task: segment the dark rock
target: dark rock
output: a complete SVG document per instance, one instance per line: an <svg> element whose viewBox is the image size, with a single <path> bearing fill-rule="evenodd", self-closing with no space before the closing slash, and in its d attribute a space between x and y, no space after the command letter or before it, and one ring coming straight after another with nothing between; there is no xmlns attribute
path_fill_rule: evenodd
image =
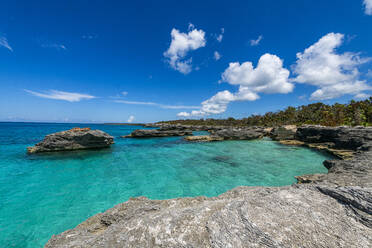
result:
<svg viewBox="0 0 372 248"><path fill-rule="evenodd" d="M213 136L221 137L225 140L249 140L262 138L264 135L263 129L243 128L245 129L233 128L226 128L228 129L223 129L212 132Z"/></svg>
<svg viewBox="0 0 372 248"><path fill-rule="evenodd" d="M160 137L179 136L181 136L192 135L192 131L188 130L171 130L153 129L140 129L133 131L130 135L122 137L129 138L141 138Z"/></svg>
<svg viewBox="0 0 372 248"><path fill-rule="evenodd" d="M369 147L372 147L372 127L360 128L362 127L334 127L312 126L304 126L297 129L296 135L296 139L309 143L320 143L331 142L335 144L335 148L344 149L356 150L364 145L364 149L369 149Z"/></svg>
<svg viewBox="0 0 372 248"><path fill-rule="evenodd" d="M66 151L75 150L90 149L105 148L109 146L114 143L113 137L106 133L100 130L91 130L88 128L75 128L70 130L59 132L47 135L44 140L32 147L27 148L28 153L52 152L59 151Z"/></svg>
<svg viewBox="0 0 372 248"><path fill-rule="evenodd" d="M294 140L296 135L297 127L294 125L288 125L284 126L276 127L271 130L270 137L275 140Z"/></svg>

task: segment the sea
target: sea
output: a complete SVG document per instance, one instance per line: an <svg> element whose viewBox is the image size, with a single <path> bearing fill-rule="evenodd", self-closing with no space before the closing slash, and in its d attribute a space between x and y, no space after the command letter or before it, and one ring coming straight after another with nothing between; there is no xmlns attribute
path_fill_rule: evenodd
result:
<svg viewBox="0 0 372 248"><path fill-rule="evenodd" d="M120 138L143 126L91 124L25 123L0 123L0 247L43 247L51 236L72 228L92 216L108 209L133 197L143 196L153 199L164 199L200 196L217 196L237 186L277 186L290 185L296 182L294 176L315 173L327 173L326 168L321 164L324 160L333 158L330 155L306 148L282 145L267 138L249 141L228 141L205 143L192 143L184 141L182 137L171 137L138 139ZM106 149L38 154L28 155L25 149L39 142L47 134L70 129L75 127L88 127L104 131L115 137L115 144ZM196 136L207 132L194 132Z"/></svg>

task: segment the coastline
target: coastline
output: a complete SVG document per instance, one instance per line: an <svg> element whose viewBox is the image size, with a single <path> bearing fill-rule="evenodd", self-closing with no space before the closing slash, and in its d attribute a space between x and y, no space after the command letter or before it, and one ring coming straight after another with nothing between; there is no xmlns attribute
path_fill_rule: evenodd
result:
<svg viewBox="0 0 372 248"><path fill-rule="evenodd" d="M352 247L357 243L361 247L368 247L372 242L372 166L372 128L354 128L344 127L330 128L314 126L297 129L295 138L302 142L334 143L335 149L353 149L354 156L345 160L326 160L324 164L328 170L327 174L304 175L296 177L299 184L281 187L251 187L243 186L235 188L217 197L180 198L167 200L150 200L144 197L133 198L91 218L75 227L51 238L44 247L73 247L77 245L84 247L100 247L104 246L117 247L224 247L228 246L235 247L312 247L317 246L340 247ZM192 129L201 130L200 126Z"/></svg>

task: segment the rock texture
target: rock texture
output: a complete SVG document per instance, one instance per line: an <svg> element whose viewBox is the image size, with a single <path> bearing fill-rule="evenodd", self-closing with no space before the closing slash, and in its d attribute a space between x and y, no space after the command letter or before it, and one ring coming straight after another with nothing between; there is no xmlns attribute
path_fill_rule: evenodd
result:
<svg viewBox="0 0 372 248"><path fill-rule="evenodd" d="M225 128L227 129L223 129L212 132L213 135L216 136L223 138L225 140L249 140L262 138L264 136L264 132L263 129L253 128Z"/></svg>
<svg viewBox="0 0 372 248"><path fill-rule="evenodd" d="M172 130L156 129L138 129L134 131L129 135L125 136L122 137L127 138L141 138L160 137L179 136L181 136L192 135L192 131L188 130L180 130L176 129Z"/></svg>
<svg viewBox="0 0 372 248"><path fill-rule="evenodd" d="M211 136L204 135L193 138L191 136L184 139L190 141L202 141L207 142L211 141L234 140L248 140L261 138L271 132L271 129L266 129L258 127L237 127L215 126L193 126L181 125L159 124L151 124L151 127L159 127L159 129L144 129L136 130L129 135L124 137L134 138L149 137L158 137L175 136L179 136L192 135L192 131L206 131L210 132Z"/></svg>
<svg viewBox="0 0 372 248"><path fill-rule="evenodd" d="M372 207L372 197L371 190L354 187L331 188L316 186L291 186L279 188L257 187L240 187L214 198L198 197L156 201L143 197L132 199L125 203L118 205L102 214L94 216L73 229L52 237L45 247L159 247L312 247L369 247L372 243L371 215Z"/></svg>
<svg viewBox="0 0 372 248"><path fill-rule="evenodd" d="M329 169L327 174L305 175L296 177L299 183L310 182L316 184L328 185L335 186L355 186L372 187L372 149L371 151L358 153L355 155L353 159L347 160L328 160L324 161L325 167Z"/></svg>
<svg viewBox="0 0 372 248"><path fill-rule="evenodd" d="M100 130L91 130L88 128L76 128L69 130L55 133L45 136L44 140L32 147L27 148L28 153L52 152L61 151L66 151L86 149L90 149L105 148L109 146L114 143L113 137L106 133Z"/></svg>
<svg viewBox="0 0 372 248"><path fill-rule="evenodd" d="M287 126L282 126L273 128L270 133L270 137L275 140L291 140L295 139L297 128L295 125L285 125Z"/></svg>
<svg viewBox="0 0 372 248"><path fill-rule="evenodd" d="M238 187L217 197L201 197L164 200L150 200L144 197L135 198L94 216L74 228L51 238L45 247L49 248L54 247L172 247L291 247L372 247L372 163L371 128L327 128L315 126L297 128L294 139L286 143L295 145L312 144L321 145L325 143L333 149L350 150L354 152L353 158L346 160L328 160L323 163L329 170L328 174L305 175L297 177L299 184L283 187ZM238 131L225 131L221 129L212 133L230 132L226 137L241 137L241 132L237 136ZM262 133L257 129L257 135Z"/></svg>
<svg viewBox="0 0 372 248"><path fill-rule="evenodd" d="M302 127L299 127L296 133L296 139L308 143L326 143L331 144L334 148L343 149L356 150L358 149L367 150L372 147L372 127L333 127L311 126L306 126Z"/></svg>

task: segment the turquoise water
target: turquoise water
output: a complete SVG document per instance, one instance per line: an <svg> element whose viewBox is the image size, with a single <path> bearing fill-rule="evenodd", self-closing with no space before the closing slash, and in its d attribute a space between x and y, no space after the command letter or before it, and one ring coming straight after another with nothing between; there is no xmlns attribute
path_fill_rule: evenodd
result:
<svg viewBox="0 0 372 248"><path fill-rule="evenodd" d="M180 137L145 139L122 139L118 137L140 127L99 125L7 123L0 123L0 247L41 247L53 235L75 226L86 219L132 197L146 196L152 199L161 199L199 195L216 196L239 185L251 185L278 186L291 184L295 182L294 176L311 173L326 173L321 161L331 158L324 154L304 148L284 146L270 140L244 141L232 141L209 143L186 143ZM47 134L68 129L76 126L83 127L87 126L105 131L114 136L116 144L109 149L92 151L83 151L36 155L26 155L26 147L35 144Z"/></svg>

